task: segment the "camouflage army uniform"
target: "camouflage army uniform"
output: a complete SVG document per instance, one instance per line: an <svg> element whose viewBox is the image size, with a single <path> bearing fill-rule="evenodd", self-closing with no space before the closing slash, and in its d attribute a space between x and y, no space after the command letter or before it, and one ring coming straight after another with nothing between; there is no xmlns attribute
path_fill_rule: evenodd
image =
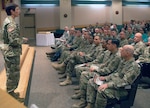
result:
<svg viewBox="0 0 150 108"><path fill-rule="evenodd" d="M138 60L143 63L150 63L150 46L146 47L143 54L139 56Z"/></svg>
<svg viewBox="0 0 150 108"><path fill-rule="evenodd" d="M96 36L100 36L101 38L101 34L99 33L94 33L93 36L95 37Z"/></svg>
<svg viewBox="0 0 150 108"><path fill-rule="evenodd" d="M104 63L109 59L110 51L106 50L103 49L98 55L96 59L91 62L88 62L86 67L86 65L82 66L80 66L80 64L75 66L75 70L77 78L80 79L80 76L83 71L89 71L90 67L92 64L97 65L102 64L100 63Z"/></svg>
<svg viewBox="0 0 150 108"><path fill-rule="evenodd" d="M109 59L105 62L106 63L100 64L98 67L100 68L95 69L94 72L99 74L102 75L107 75L111 73L115 70L116 70L118 65L119 65L120 61L121 61L120 52L116 51L118 52L110 53Z"/></svg>
<svg viewBox="0 0 150 108"><path fill-rule="evenodd" d="M120 39L120 47L124 47L123 46L128 44L128 40L126 39Z"/></svg>
<svg viewBox="0 0 150 108"><path fill-rule="evenodd" d="M70 59L75 58L73 57L78 56L78 52L81 52L79 51L84 52L88 51L89 47L91 50L90 46L91 47L93 46L88 42L90 41L86 39L82 39L81 41L80 39L80 44L78 48L73 51L70 52L69 50L69 53L65 52L62 59L60 60L63 60L66 65L68 63Z"/></svg>
<svg viewBox="0 0 150 108"><path fill-rule="evenodd" d="M105 108L108 102L106 101L109 99L120 99L120 97L125 96L127 96L128 93L126 89L124 89L125 86L130 85L131 85L140 73L140 68L136 62L135 61L133 57L132 59L131 59L127 61L123 60L120 64L117 70L113 73L108 76L106 76L106 81L104 83L108 84L108 88L104 89L106 90L100 91L100 90L97 92L98 85L95 84L93 80L94 79L90 79L87 86L87 102L90 103L94 104L95 102L95 107L93 108Z"/></svg>
<svg viewBox="0 0 150 108"><path fill-rule="evenodd" d="M7 77L7 81L6 86L7 84L7 89L8 93L10 93L14 91L18 85L19 80L20 76L20 56L22 52L22 48L21 45L23 41L22 40L22 36L21 38L19 29L14 20L11 16L9 16L5 19L4 23L3 28L4 26L3 33L4 44L7 44L8 45L8 49L4 49L3 52L4 59L5 61L5 65Z"/></svg>
<svg viewBox="0 0 150 108"><path fill-rule="evenodd" d="M60 60L62 62L72 53L70 52L74 50L77 49L79 45L80 45L82 41L81 42L82 38L80 37L74 37L73 41L73 45L67 50L68 49L63 50L61 55ZM71 51L70 51L70 50L71 50Z"/></svg>
<svg viewBox="0 0 150 108"><path fill-rule="evenodd" d="M81 98L85 99L86 95L87 84L89 80L89 79L93 78L93 76L96 72L97 74L102 75L107 75L115 71L117 68L121 60L121 58L119 54L117 53L119 52L115 52L114 54L111 53L108 58L110 59L106 61L106 62L99 65L99 70L98 68L97 73L96 71L94 72L90 72L86 71L82 72L81 76L80 77L80 84Z"/></svg>
<svg viewBox="0 0 150 108"><path fill-rule="evenodd" d="M71 76L72 73L74 69L75 65L89 62L93 61L96 57L99 52L99 50L100 52L102 48L101 44L97 46L95 44L92 49L94 49L87 54L83 56L78 55L73 57L73 58L70 59L66 66L66 71L65 71L67 75L67 76Z"/></svg>
<svg viewBox="0 0 150 108"><path fill-rule="evenodd" d="M146 47L143 54L139 56L138 60L135 60L140 64L141 68L141 72L143 77L150 77L149 71L150 69L150 46Z"/></svg>
<svg viewBox="0 0 150 108"><path fill-rule="evenodd" d="M145 44L141 41L138 42L133 44L134 48L134 56L136 60L137 60L139 56L143 54L145 48Z"/></svg>
<svg viewBox="0 0 150 108"><path fill-rule="evenodd" d="M69 31L64 31L63 35L59 38L63 40L65 41L68 41L69 37L70 36ZM55 44L56 42L56 47L59 47L63 45L65 43L63 41L57 40L56 40Z"/></svg>
<svg viewBox="0 0 150 108"><path fill-rule="evenodd" d="M62 53L63 50L67 50L69 48L65 46L68 44L72 44L74 37L73 35L69 35L68 39L62 44L58 47L56 47L55 51L56 49L55 53L56 52L61 50Z"/></svg>

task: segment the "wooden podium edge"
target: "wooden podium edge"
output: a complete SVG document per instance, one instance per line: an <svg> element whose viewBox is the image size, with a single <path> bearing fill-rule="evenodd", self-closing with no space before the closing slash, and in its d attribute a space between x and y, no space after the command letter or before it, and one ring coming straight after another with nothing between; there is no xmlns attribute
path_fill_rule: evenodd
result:
<svg viewBox="0 0 150 108"><path fill-rule="evenodd" d="M35 59L36 51L34 49L34 55L31 69L30 73L29 82L28 80L28 85L25 98L24 105L27 106L28 106L29 99L30 93L31 84L33 72Z"/></svg>

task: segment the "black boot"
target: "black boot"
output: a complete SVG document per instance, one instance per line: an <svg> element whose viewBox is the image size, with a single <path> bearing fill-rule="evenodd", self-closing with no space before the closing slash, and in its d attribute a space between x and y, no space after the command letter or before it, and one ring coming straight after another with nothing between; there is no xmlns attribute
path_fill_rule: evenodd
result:
<svg viewBox="0 0 150 108"><path fill-rule="evenodd" d="M24 102L24 98L20 98L19 95L19 93L15 93L14 91L8 93L17 100L22 103Z"/></svg>

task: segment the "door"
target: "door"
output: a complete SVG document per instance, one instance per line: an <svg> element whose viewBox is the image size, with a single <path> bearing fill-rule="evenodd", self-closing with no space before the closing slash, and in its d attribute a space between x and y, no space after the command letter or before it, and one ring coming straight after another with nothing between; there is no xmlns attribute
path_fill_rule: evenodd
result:
<svg viewBox="0 0 150 108"><path fill-rule="evenodd" d="M23 18L22 19L22 24L23 28L22 26L23 32L23 36L28 38L29 39L36 39L36 28L35 24L36 26L35 21L35 14L24 14Z"/></svg>

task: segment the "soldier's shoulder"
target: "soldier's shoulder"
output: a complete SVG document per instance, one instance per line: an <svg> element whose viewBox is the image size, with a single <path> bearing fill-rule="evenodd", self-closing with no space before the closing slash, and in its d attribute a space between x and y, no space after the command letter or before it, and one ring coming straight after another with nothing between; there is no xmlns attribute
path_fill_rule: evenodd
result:
<svg viewBox="0 0 150 108"><path fill-rule="evenodd" d="M145 43L141 41L138 43L140 46L144 46L145 48Z"/></svg>
<svg viewBox="0 0 150 108"><path fill-rule="evenodd" d="M16 25L15 24L10 22L7 26L7 31L9 32L13 31L16 27Z"/></svg>
<svg viewBox="0 0 150 108"><path fill-rule="evenodd" d="M140 70L140 68L141 68L139 64L134 61L133 63L132 61L132 67L136 70Z"/></svg>
<svg viewBox="0 0 150 108"><path fill-rule="evenodd" d="M116 57L120 58L121 56L121 54L119 50L116 52Z"/></svg>

